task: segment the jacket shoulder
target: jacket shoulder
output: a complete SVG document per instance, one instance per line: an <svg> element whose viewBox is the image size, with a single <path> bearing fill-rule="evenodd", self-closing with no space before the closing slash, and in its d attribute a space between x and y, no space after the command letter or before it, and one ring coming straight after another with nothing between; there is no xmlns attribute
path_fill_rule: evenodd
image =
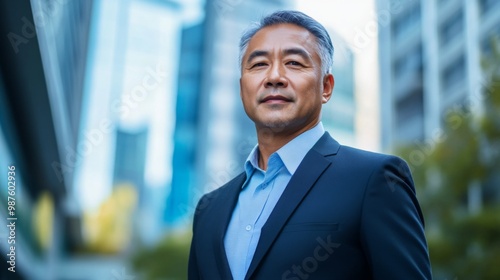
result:
<svg viewBox="0 0 500 280"><path fill-rule="evenodd" d="M366 164L374 164L376 165L386 161L393 162L405 162L404 160L396 156L388 154L373 152L352 147L343 145L338 142L327 132L325 133L316 144L313 149L328 158L340 158L344 159L346 158L353 162L357 164L365 163Z"/></svg>
<svg viewBox="0 0 500 280"><path fill-rule="evenodd" d="M395 155L374 152L360 149L348 146L341 145L338 152L338 156L343 157L350 158L358 164L382 165L385 163L392 163L408 165L405 160Z"/></svg>
<svg viewBox="0 0 500 280"><path fill-rule="evenodd" d="M213 201L221 199L225 200L230 197L233 192L241 187L246 178L245 172L242 172L231 180L220 187L210 191L202 196L198 202L196 209L196 213L198 213L212 204Z"/></svg>

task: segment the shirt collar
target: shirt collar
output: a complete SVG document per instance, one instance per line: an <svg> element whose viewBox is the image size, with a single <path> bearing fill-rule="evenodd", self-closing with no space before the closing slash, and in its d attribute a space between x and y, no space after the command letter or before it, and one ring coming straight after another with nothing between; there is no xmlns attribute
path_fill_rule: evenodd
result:
<svg viewBox="0 0 500 280"><path fill-rule="evenodd" d="M316 126L304 132L293 139L282 147L276 152L291 175L293 175L307 153L322 136L325 131L321 121ZM256 145L249 154L244 166L247 177L247 180L253 174L254 169L258 168L258 145Z"/></svg>
<svg viewBox="0 0 500 280"><path fill-rule="evenodd" d="M254 170L254 169L259 168L258 165L258 153L259 155L258 143L252 150L249 155L245 163L244 169L245 169L247 180L249 179L252 174Z"/></svg>

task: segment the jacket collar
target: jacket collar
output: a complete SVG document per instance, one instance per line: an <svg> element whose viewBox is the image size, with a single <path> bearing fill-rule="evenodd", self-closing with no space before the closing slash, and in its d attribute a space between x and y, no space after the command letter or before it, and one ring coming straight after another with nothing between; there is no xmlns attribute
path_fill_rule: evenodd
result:
<svg viewBox="0 0 500 280"><path fill-rule="evenodd" d="M250 278L281 231L290 216L298 206L320 176L331 163L331 162L324 157L337 154L340 144L331 137L327 131L323 135L309 151L301 162L263 228L261 234L254 256L247 272L246 279ZM213 215L220 218L218 223L214 224L214 231L215 256L223 256L217 259L217 265L223 279L232 279L231 273L224 247L224 237L233 211L239 196L239 193L246 179L246 174L243 172L221 188L228 188L228 192L215 192L220 194L212 203L217 206L216 211Z"/></svg>
<svg viewBox="0 0 500 280"><path fill-rule="evenodd" d="M317 180L331 163L331 162L324 157L337 154L340 144L331 137L327 131L323 135L307 154L290 180L286 188L268 219L262 229L260 238L253 258L246 275L245 279L249 279L258 267L265 255L272 245L291 215L300 204Z"/></svg>

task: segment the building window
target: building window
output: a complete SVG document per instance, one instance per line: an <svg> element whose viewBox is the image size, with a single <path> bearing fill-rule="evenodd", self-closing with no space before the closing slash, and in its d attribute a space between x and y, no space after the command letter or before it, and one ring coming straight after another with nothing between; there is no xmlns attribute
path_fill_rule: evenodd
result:
<svg viewBox="0 0 500 280"><path fill-rule="evenodd" d="M462 56L453 62L445 68L442 74L442 83L443 89L447 89L452 87L454 85L460 83L465 79L466 69L466 65L465 58L462 54Z"/></svg>
<svg viewBox="0 0 500 280"><path fill-rule="evenodd" d="M444 6L448 1L449 0L438 0L438 6Z"/></svg>
<svg viewBox="0 0 500 280"><path fill-rule="evenodd" d="M446 21L442 24L439 30L440 45L445 46L449 42L463 33L464 25L464 21L463 12L461 9L454 14Z"/></svg>
<svg viewBox="0 0 500 280"><path fill-rule="evenodd" d="M481 40L481 51L483 56L491 56L493 51L492 48L493 41L500 43L500 26L496 26L498 27L495 29L486 36Z"/></svg>
<svg viewBox="0 0 500 280"><path fill-rule="evenodd" d="M396 103L396 142L403 143L423 139L424 135L424 131L423 120L424 116L423 103L423 92L420 90L416 90Z"/></svg>
<svg viewBox="0 0 500 280"><path fill-rule="evenodd" d="M392 22L391 28L395 38L398 39L402 38L404 34L407 34L409 30L417 26L420 22L421 15L420 10L420 5L416 4L405 11L401 14L401 16L396 19Z"/></svg>
<svg viewBox="0 0 500 280"><path fill-rule="evenodd" d="M423 95L421 91L414 91L403 99L397 102L397 116L398 122L402 127L406 123L411 119L417 116L423 116Z"/></svg>
<svg viewBox="0 0 500 280"><path fill-rule="evenodd" d="M500 1L496 0L479 0L479 8L482 15L486 14L487 13L495 7Z"/></svg>
<svg viewBox="0 0 500 280"><path fill-rule="evenodd" d="M422 70L422 47L420 44L414 48L399 59L395 61L393 69L394 71L394 78L398 78L405 74L409 72L416 72Z"/></svg>

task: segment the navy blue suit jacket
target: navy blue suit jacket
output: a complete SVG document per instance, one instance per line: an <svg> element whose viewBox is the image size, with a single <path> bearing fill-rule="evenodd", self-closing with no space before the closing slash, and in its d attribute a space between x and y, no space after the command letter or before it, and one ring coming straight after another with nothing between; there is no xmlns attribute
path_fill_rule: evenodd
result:
<svg viewBox="0 0 500 280"><path fill-rule="evenodd" d="M294 174L262 230L255 254L245 279L297 279L431 279L431 271L424 231L424 223L409 169L404 161L397 157L368 152L340 145L326 132L307 154ZM193 233L189 262L189 279L232 279L224 248L224 236L245 177L242 173L220 188L203 196L199 202L194 216Z"/></svg>

